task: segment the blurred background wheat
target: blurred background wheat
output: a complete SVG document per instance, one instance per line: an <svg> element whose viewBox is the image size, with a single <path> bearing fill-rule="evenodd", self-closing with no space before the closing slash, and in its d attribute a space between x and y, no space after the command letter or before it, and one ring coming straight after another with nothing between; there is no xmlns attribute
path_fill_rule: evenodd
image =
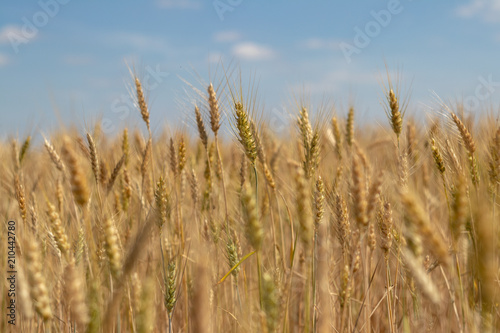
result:
<svg viewBox="0 0 500 333"><path fill-rule="evenodd" d="M498 229L497 195L500 171L500 128L498 122L485 117L474 119L459 105L447 105L437 98L433 114L425 123L415 121L406 113L407 100L389 78L382 93L386 99L387 125L358 125L355 104L343 112L327 106L310 113L311 106L298 101L288 135L277 137L259 112L257 91L246 88L239 74L227 75L225 84L196 91L198 103L192 108L191 121L199 135L180 130L151 134L150 113L139 77L133 76L138 117L142 117L144 128L126 129L118 136L105 136L98 122L85 133L67 127L46 135L43 144L32 144L30 137L2 143L2 215L17 221L18 315L16 330L24 332L68 331L89 332L277 332L406 332L415 331L492 332L498 330ZM234 138L219 138L218 131L228 125ZM4 315L0 324L4 332L9 326ZM8 271L5 260L0 269Z"/></svg>

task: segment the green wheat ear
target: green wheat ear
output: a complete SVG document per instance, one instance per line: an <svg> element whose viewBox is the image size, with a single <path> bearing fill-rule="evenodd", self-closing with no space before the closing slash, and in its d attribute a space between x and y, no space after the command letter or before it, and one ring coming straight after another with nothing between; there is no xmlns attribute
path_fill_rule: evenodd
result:
<svg viewBox="0 0 500 333"><path fill-rule="evenodd" d="M244 108L242 103L236 102L234 106L235 110L236 127L238 131L238 140L242 145L244 149L246 155L252 164L254 166L257 156L257 149L255 139L252 132L251 127L251 123L248 115Z"/></svg>
<svg viewBox="0 0 500 333"><path fill-rule="evenodd" d="M168 265L167 272L167 282L164 300L166 309L167 309L167 313L171 316L177 300L176 296L177 276L177 267L175 261L171 261Z"/></svg>

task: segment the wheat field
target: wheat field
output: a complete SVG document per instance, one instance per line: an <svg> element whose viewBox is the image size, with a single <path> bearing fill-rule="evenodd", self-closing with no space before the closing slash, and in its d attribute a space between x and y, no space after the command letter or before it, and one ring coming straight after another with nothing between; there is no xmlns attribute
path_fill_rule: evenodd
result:
<svg viewBox="0 0 500 333"><path fill-rule="evenodd" d="M70 127L44 134L40 144L32 144L29 135L0 143L1 171L2 256L7 257L9 221L15 221L15 326L9 323L7 313L9 284L4 278L0 332L421 332L497 332L500 328L498 301L499 228L497 207L500 176L500 124L492 115L466 113L462 105L438 101L427 119L412 119L405 96L390 82L382 90L387 119L385 125L360 122L355 104L344 110L325 107L317 111L305 102L296 102L292 122L285 135L276 135L255 101L258 97L235 84L205 85L188 111L191 120L189 129L152 131L147 99L139 77L132 79L140 128L126 128L118 135L106 135L98 121L83 132ZM0 264L1 273L9 271L6 258Z"/></svg>

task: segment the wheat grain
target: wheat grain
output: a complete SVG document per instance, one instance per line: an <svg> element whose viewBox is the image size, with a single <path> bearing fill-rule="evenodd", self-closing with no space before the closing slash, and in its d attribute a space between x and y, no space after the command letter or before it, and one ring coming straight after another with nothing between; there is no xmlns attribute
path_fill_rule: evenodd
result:
<svg viewBox="0 0 500 333"><path fill-rule="evenodd" d="M146 103L142 86L140 81L137 76L134 79L136 88L137 102L142 118L146 124L149 132L150 130L150 124L149 113L148 108Z"/></svg>
<svg viewBox="0 0 500 333"><path fill-rule="evenodd" d="M66 136L64 143L63 149L62 151L68 165L70 176L69 178L71 185L72 192L76 203L83 207L87 203L89 199L89 195L85 176L78 161L76 154L71 146L70 140Z"/></svg>
<svg viewBox="0 0 500 333"><path fill-rule="evenodd" d="M219 106L215 91L211 82L207 89L209 96L208 101L209 105L210 117L210 122L211 128L215 136L217 136L218 131L221 125L220 122L220 115Z"/></svg>
<svg viewBox="0 0 500 333"><path fill-rule="evenodd" d="M97 184L99 181L99 177L100 173L99 168L99 164L96 146L94 141L90 133L87 133L87 138L89 146L90 156L92 168L92 170L94 174L96 182Z"/></svg>

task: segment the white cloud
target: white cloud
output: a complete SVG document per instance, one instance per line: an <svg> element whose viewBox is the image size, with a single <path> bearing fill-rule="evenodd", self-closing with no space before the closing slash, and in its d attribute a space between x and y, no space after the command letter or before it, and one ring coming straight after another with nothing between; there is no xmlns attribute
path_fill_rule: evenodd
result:
<svg viewBox="0 0 500 333"><path fill-rule="evenodd" d="M104 41L108 44L115 44L128 46L136 49L147 50L162 50L166 49L167 45L166 41L163 38L136 33L130 32L119 32L109 34L104 37Z"/></svg>
<svg viewBox="0 0 500 333"><path fill-rule="evenodd" d="M317 74L314 80L308 80L302 83L292 85L292 89L298 91L303 91L305 86L308 93L314 94L337 93L347 86L347 87L352 86L358 87L363 86L378 86L379 84L376 73L370 71L366 71L362 69L348 68L334 68Z"/></svg>
<svg viewBox="0 0 500 333"><path fill-rule="evenodd" d="M310 50L338 50L339 48L339 41L337 40L330 39L314 38L310 38L300 43L300 46Z"/></svg>
<svg viewBox="0 0 500 333"><path fill-rule="evenodd" d="M233 42L237 41L241 39L241 35L239 32L235 31L221 31L214 34L214 41L222 43L229 42Z"/></svg>
<svg viewBox="0 0 500 333"><path fill-rule="evenodd" d="M244 60L267 60L271 59L275 57L275 52L270 48L266 46L257 44L252 42L243 42L235 45L232 49L232 54L237 57Z"/></svg>
<svg viewBox="0 0 500 333"><path fill-rule="evenodd" d="M472 0L467 4L459 6L456 10L456 15L460 17L465 18L479 17L485 21L490 22L500 22L500 0Z"/></svg>
<svg viewBox="0 0 500 333"><path fill-rule="evenodd" d="M157 0L156 2L158 7L168 9L199 9L203 6L202 5L201 1L193 0Z"/></svg>
<svg viewBox="0 0 500 333"><path fill-rule="evenodd" d="M9 62L10 64L10 60L8 56L4 54L0 53L0 67L6 66Z"/></svg>
<svg viewBox="0 0 500 333"><path fill-rule="evenodd" d="M0 44L6 44L10 42L13 37L18 36L22 36L23 34L21 28L17 26L13 25L7 25L0 29Z"/></svg>

